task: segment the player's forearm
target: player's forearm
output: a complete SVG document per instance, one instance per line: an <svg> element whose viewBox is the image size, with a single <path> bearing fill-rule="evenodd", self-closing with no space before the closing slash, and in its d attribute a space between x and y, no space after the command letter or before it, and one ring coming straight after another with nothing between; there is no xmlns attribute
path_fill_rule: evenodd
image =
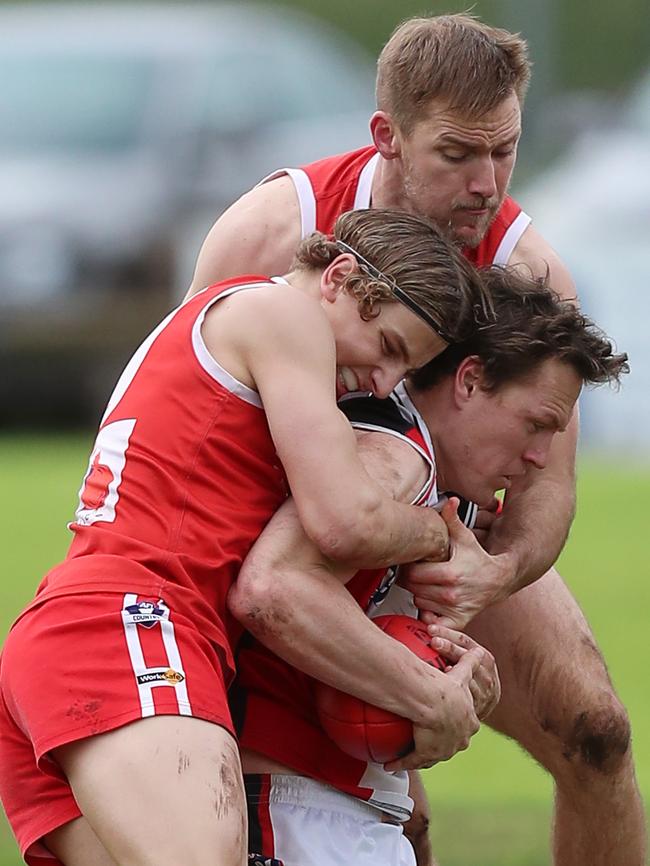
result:
<svg viewBox="0 0 650 866"><path fill-rule="evenodd" d="M367 507L358 507L338 508L328 523L319 522L317 526L308 528L308 534L323 553L331 559L358 568L379 568L424 559L438 561L446 558L448 551L448 534L444 523L435 511L396 502L386 496L379 496Z"/></svg>
<svg viewBox="0 0 650 866"><path fill-rule="evenodd" d="M543 575L557 559L565 543L575 511L575 486L573 473L569 473L567 478L547 477L541 476L525 489L509 492L503 512L492 526L486 542L487 550L493 554L502 554L509 564L507 584L503 588L505 597L530 584Z"/></svg>
<svg viewBox="0 0 650 866"><path fill-rule="evenodd" d="M275 573L256 572L256 564L247 562L229 596L229 607L234 616L263 644L294 667L313 677L372 704L409 718L417 724L427 725L445 688L444 675L428 667L404 646L386 635L369 620L344 586L333 576L308 571Z"/></svg>

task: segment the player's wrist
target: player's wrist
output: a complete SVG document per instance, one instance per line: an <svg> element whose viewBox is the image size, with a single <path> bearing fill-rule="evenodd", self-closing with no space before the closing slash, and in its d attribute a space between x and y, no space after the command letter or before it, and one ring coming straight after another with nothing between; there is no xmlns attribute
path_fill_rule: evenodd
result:
<svg viewBox="0 0 650 866"><path fill-rule="evenodd" d="M493 561L496 567L493 597L492 603L503 601L519 589L518 581L521 565L520 559L515 551L509 550L496 554L492 554Z"/></svg>

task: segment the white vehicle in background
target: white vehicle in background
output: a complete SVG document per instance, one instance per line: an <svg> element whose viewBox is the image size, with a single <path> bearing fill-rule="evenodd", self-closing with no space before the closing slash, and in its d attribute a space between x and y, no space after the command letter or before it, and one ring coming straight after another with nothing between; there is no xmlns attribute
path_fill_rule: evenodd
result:
<svg viewBox="0 0 650 866"><path fill-rule="evenodd" d="M368 144L374 81L374 65L355 43L322 23L282 9L244 4L30 4L0 5L0 359L11 372L0 384L0 426L27 421L77 421L92 412L93 421L116 373L133 347L157 319L185 293L199 245L212 222L229 203L272 169Z"/></svg>
<svg viewBox="0 0 650 866"><path fill-rule="evenodd" d="M650 428L650 70L639 83L623 106L617 122L608 128L588 132L579 137L565 155L527 187L515 190L517 199L534 218L534 224L559 252L574 276L583 307L630 357L631 373L625 377L619 394L601 388L586 393L581 400L583 441L593 448L624 449L629 455L645 453L647 460Z"/></svg>

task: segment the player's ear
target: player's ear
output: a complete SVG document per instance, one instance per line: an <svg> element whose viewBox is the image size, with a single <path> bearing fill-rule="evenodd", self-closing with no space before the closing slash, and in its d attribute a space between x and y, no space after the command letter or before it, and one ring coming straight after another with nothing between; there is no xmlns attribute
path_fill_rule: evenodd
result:
<svg viewBox="0 0 650 866"><path fill-rule="evenodd" d="M482 385L484 374L483 364L481 360L478 356L468 356L460 362L454 377L454 396L458 406L466 403L473 398Z"/></svg>
<svg viewBox="0 0 650 866"><path fill-rule="evenodd" d="M373 141L377 149L383 158L387 160L391 160L400 156L401 152L401 138L397 127L392 117L385 112L377 110L372 116L370 120L370 129Z"/></svg>
<svg viewBox="0 0 650 866"><path fill-rule="evenodd" d="M356 260L352 254L346 253L342 253L333 260L324 270L321 277L321 296L326 300L330 302L334 302L341 291L346 277L350 274L358 270L358 265Z"/></svg>

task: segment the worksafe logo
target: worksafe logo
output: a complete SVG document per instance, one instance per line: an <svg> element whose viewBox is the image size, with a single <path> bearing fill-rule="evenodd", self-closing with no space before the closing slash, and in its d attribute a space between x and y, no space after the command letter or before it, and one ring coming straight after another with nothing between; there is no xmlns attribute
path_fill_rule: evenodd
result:
<svg viewBox="0 0 650 866"><path fill-rule="evenodd" d="M150 671L146 673L138 675L137 679L138 685L143 685L156 682L165 683L169 685L176 685L184 681L185 678L183 674L170 668L163 671Z"/></svg>

